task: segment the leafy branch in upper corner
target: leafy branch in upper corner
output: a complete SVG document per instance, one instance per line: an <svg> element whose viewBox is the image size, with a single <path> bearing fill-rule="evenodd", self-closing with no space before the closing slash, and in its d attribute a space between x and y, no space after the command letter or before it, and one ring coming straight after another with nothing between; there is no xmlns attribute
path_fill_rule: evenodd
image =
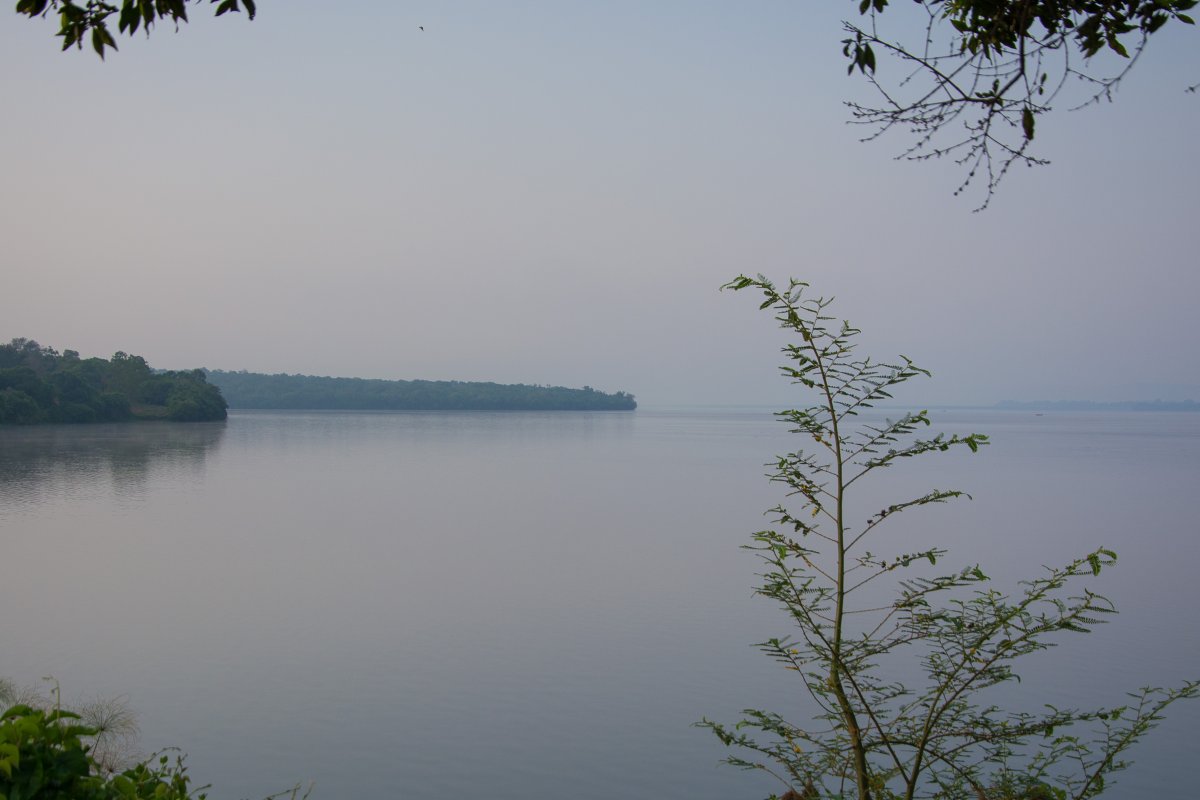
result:
<svg viewBox="0 0 1200 800"><path fill-rule="evenodd" d="M101 0L17 0L16 12L33 18L54 12L59 15L60 29L57 35L63 38L62 50L66 50L73 46L81 48L87 39L96 52L103 60L106 48L117 50L117 44L108 25L109 18L116 14L118 32L133 35L141 28L148 36L157 21L169 21L177 26L188 21L188 4L203 0L120 0L120 6ZM256 0L208 0L217 6L215 16L244 10L251 20L256 16Z"/></svg>
<svg viewBox="0 0 1200 800"><path fill-rule="evenodd" d="M849 102L853 122L872 129L865 139L872 140L896 129L906 130L913 139L899 157L918 161L950 156L967 171L956 195L978 180L986 191L979 209L987 206L999 182L1014 164L1041 165L1049 162L1030 153L1038 119L1050 111L1069 85L1084 85L1077 106L1112 98L1114 91L1145 49L1151 36L1169 23L1194 25L1188 13L1198 0L917 0L920 36L886 34L883 24L889 0L861 0L858 4L860 19L844 21L843 53L849 59L848 72L858 71L876 90L876 103ZM1118 62L1109 69L1098 56L1108 51Z"/></svg>
<svg viewBox="0 0 1200 800"><path fill-rule="evenodd" d="M900 513L966 496L959 490L935 490L865 513L853 504L858 481L905 458L962 447L974 452L989 442L985 434L916 436L931 423L925 410L882 422L862 421L860 413L889 398L895 386L928 373L904 357L891 365L856 356L854 338L860 331L827 314L830 299L806 297L807 285L793 280L781 291L764 278L740 276L723 288L760 290L780 325L797 336L785 349L784 374L816 396L813 406L776 415L814 446L779 457L769 478L784 485L794 502L769 511L777 527L755 533L749 546L767 565L757 592L779 603L794 623L794 636L768 639L757 647L800 677L813 708L813 722L798 726L771 712L749 708L733 727L705 719L701 724L738 752L726 761L740 767L767 771L782 782L785 800L958 798L973 800L1083 800L1099 795L1113 773L1125 768L1124 753L1160 720L1173 701L1200 695L1200 680L1172 689L1143 688L1120 706L1087 711L1051 707L1041 713L1007 712L980 699L980 691L1015 679L1014 660L1052 646L1051 639L1064 632L1087 632L1116 610L1106 598L1076 584L1116 562L1116 554L1104 547L1022 583L1016 594L1001 593L977 564L941 574L931 572L947 551L928 543L906 550L884 543L885 553L869 549L883 524ZM923 686L912 686L889 677L883 666L906 656L923 669ZM878 578L897 578L892 598L880 601Z"/></svg>

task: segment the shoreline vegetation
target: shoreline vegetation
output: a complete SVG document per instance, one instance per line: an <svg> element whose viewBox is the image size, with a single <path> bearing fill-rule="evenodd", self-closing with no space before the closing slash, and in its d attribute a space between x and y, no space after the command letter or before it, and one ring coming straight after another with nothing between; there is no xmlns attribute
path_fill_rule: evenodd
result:
<svg viewBox="0 0 1200 800"><path fill-rule="evenodd" d="M140 420L217 421L227 418L227 408L254 410L394 410L632 411L638 406L633 395L622 391L608 393L585 386L580 389L552 386L482 382L340 378L198 369L179 371L153 370L142 357L118 351L111 359L83 358L74 350L59 351L30 339L18 338L0 346L0 425L25 425L51 423L127 422Z"/></svg>
<svg viewBox="0 0 1200 800"><path fill-rule="evenodd" d="M111 359L83 358L74 350L57 351L30 339L18 338L0 346L0 425L11 424L123 422L133 420L214 421L225 420L227 405L219 390L208 382L202 370L154 371L142 357L118 351Z"/></svg>
<svg viewBox="0 0 1200 800"><path fill-rule="evenodd" d="M552 386L482 382L364 379L210 370L206 372L208 381L219 388L231 408L253 410L488 410L518 410L631 411L637 407L634 396L622 391L607 393L586 386L581 389Z"/></svg>
<svg viewBox="0 0 1200 800"><path fill-rule="evenodd" d="M57 351L30 339L18 338L0 346L0 425L15 424L112 422L165 420L178 421L217 421L227 419L226 408L253 410L396 410L632 411L638 407L634 395L621 391L608 393L585 386L579 390L560 386L459 381L395 380L259 373L201 369L175 371L152 369L142 357L118 351L111 359L81 358L76 350ZM970 409L1033 412L1200 412L1200 402L1193 400L1159 401L1007 400L988 406L945 406Z"/></svg>

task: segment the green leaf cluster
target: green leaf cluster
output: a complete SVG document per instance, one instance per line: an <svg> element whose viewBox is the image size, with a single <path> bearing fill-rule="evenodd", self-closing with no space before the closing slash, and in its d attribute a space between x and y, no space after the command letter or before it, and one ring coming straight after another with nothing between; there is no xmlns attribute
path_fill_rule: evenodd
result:
<svg viewBox="0 0 1200 800"><path fill-rule="evenodd" d="M170 21L177 26L188 21L188 4L204 0L121 0L120 5L99 0L17 0L16 11L30 17L44 16L50 13L58 13L61 27L57 35L63 39L62 50L74 47L82 48L86 40L103 60L106 49L118 50L117 45L108 24L111 17L117 14L117 28L120 33L132 35L142 28L148 35L158 21ZM208 0L217 5L215 16L244 10L249 18L253 19L257 11L255 0Z"/></svg>
<svg viewBox="0 0 1200 800"><path fill-rule="evenodd" d="M702 721L734 754L726 760L739 767L766 771L781 780L789 800L826 798L998 800L1085 799L1100 795L1113 774L1127 766L1122 754L1158 723L1169 704L1200 695L1200 680L1171 689L1143 688L1119 707L1085 711L1047 706L1043 713L1010 712L984 700L990 688L1018 679L1016 660L1054 645L1056 636L1087 632L1116 612L1110 600L1078 584L1117 562L1115 552L1101 547L1062 567L1048 567L1010 594L997 589L979 564L941 573L933 570L948 552L934 544L904 544L880 536L881 527L895 515L969 496L957 489L937 489L877 508L858 505L859 480L908 458L963 447L974 453L989 442L983 434L919 436L931 424L926 410L878 423L855 419L903 382L930 374L905 357L890 365L855 355L856 329L828 314L829 299L807 297L807 285L794 280L781 290L764 278L740 276L724 288L760 290L780 325L796 336L785 348L783 374L816 398L813 405L777 415L813 446L778 457L769 478L785 487L790 501L768 511L775 527L755 533L749 546L765 563L757 593L778 603L791 621L793 633L760 642L758 649L800 677L814 714L809 724L794 724L775 712L749 708L735 725ZM917 684L893 680L885 669L899 658L919 664L925 678ZM895 583L891 600L880 600L879 590L889 577Z"/></svg>
<svg viewBox="0 0 1200 800"><path fill-rule="evenodd" d="M42 709L19 703L7 709L0 717L0 800L203 800L206 794L194 792L182 757L163 754L115 774L107 774L93 758L89 741L98 731L81 723L79 715L59 708Z"/></svg>
<svg viewBox="0 0 1200 800"><path fill-rule="evenodd" d="M1197 0L916 0L917 4L924 6L933 17L946 19L959 35L958 46L960 51L980 54L992 61L1004 59L1020 51L1030 43L1062 42L1072 38L1079 53L1089 58L1106 48L1124 57L1129 57L1126 37L1130 34L1152 34L1173 20L1186 24L1194 24L1194 19L1186 13L1197 5ZM859 6L859 14L882 14L886 9L889 0L863 0Z"/></svg>

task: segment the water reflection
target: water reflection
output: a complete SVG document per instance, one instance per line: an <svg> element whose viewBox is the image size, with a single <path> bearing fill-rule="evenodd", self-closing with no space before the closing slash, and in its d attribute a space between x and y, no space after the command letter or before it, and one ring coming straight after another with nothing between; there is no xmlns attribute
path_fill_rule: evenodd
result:
<svg viewBox="0 0 1200 800"><path fill-rule="evenodd" d="M161 423L74 426L0 427L0 516L50 502L59 503L101 492L130 502L144 496L152 475L159 473L179 479L198 478L203 475L207 461L219 446L226 429L226 423Z"/></svg>
<svg viewBox="0 0 1200 800"><path fill-rule="evenodd" d="M497 800L688 797L697 800L763 796L776 789L767 776L717 767L725 753L714 738L689 726L702 715L731 722L745 706L772 709L799 723L809 718L792 676L748 645L791 630L776 608L751 594L760 564L738 549L781 494L762 477L765 462L799 443L767 414L638 411L634 413L237 413L226 423L0 430L0 610L0 654L0 672L26 684L51 673L75 694L129 694L148 746L181 745L214 798L262 797L296 780L318 780L317 797L402 795L415 800L481 793ZM1200 415L1033 415L947 412L937 428L953 433L988 432L995 443L976 456L953 451L890 471L855 497L868 510L936 488L961 488L977 498L896 521L892 541L949 546L954 565L980 563L1004 587L1103 544L1121 552L1121 565L1088 585L1115 598L1123 613L1112 624L1031 659L997 703L1037 711L1044 701L1083 707L1110 704L1143 682L1170 686L1194 674L1200 651L1191 610L1200 604L1200 583L1191 578L1200 553L1190 502L1200 481ZM1200 734L1200 708L1179 707L1135 756L1137 763L1108 798L1177 797Z"/></svg>

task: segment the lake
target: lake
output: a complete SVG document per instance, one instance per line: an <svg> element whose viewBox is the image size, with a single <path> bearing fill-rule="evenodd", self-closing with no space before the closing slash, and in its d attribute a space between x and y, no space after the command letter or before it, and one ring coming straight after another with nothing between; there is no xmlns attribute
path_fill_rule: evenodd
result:
<svg viewBox="0 0 1200 800"><path fill-rule="evenodd" d="M187 752L192 773L217 800L260 797L299 782L316 781L314 797L494 798L761 798L777 788L766 776L717 764L725 751L710 733L690 726L703 716L733 722L742 707L768 708L798 723L807 718L801 685L748 645L789 631L784 614L751 594L758 562L740 547L782 496L762 475L771 457L802 445L765 409L641 409L632 413L375 413L233 412L226 423L0 428L0 673L26 685L52 674L71 700L123 695L140 716L143 749L176 746ZM864 489L863 514L931 488L962 488L976 498L896 519L905 549L941 542L954 565L978 563L1006 585L1104 545L1120 552L1120 563L1089 585L1114 599L1122 613L1111 624L1032 658L1008 693L1014 705L1116 705L1125 690L1200 677L1197 493L1200 488L1200 414L1011 412L934 409L935 430L990 433L994 443L976 455L954 452L905 461ZM1136 763L1105 798L1189 797L1200 732L1200 703L1179 706L1133 755Z"/></svg>

